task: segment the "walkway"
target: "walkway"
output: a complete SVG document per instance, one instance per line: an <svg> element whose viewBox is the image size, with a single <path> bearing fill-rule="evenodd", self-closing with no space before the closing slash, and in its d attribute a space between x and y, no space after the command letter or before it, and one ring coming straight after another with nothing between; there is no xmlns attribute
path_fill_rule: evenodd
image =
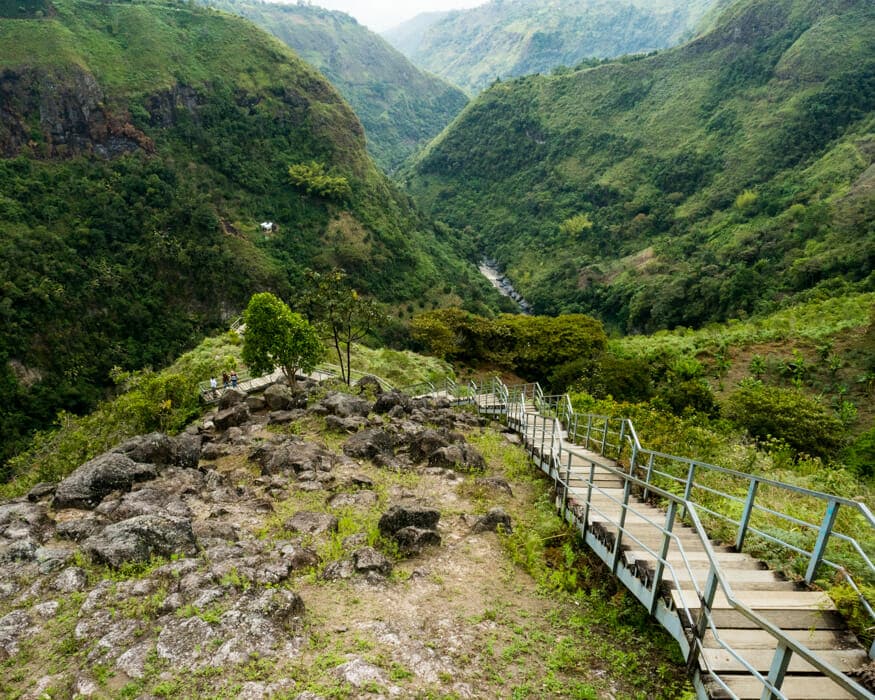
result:
<svg viewBox="0 0 875 700"><path fill-rule="evenodd" d="M705 508L689 500L692 489L702 487L693 474L707 466L686 460L690 475L685 498L656 486L654 453L644 462L648 467L646 481L640 477L642 449L631 425L612 433L608 418L602 427L590 415L584 432L566 397L543 397L535 384L510 389L495 382L488 387L471 386L459 402L475 404L480 412L505 419L522 437L532 460L555 481L558 509L614 574L677 640L689 665L699 698L793 698L819 700L842 698L874 698L873 694L843 674L864 666L870 658L847 628L830 598L823 592L783 579L742 550L745 534L760 532L750 524L755 505L756 485L739 523L739 548L723 546L708 539L699 516ZM627 465L605 456L613 445L621 455L627 442L633 449ZM813 557L823 556L823 549L814 548Z"/></svg>

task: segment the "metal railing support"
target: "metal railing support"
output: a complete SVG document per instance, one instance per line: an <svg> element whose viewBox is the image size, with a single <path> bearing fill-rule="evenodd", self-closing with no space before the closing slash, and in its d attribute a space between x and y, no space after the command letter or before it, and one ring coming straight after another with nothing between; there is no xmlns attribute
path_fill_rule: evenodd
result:
<svg viewBox="0 0 875 700"><path fill-rule="evenodd" d="M813 580L822 561L836 517L839 507L839 503L831 499L828 504L809 563L805 576L805 581L810 584Z"/></svg>
<svg viewBox="0 0 875 700"><path fill-rule="evenodd" d="M768 673L767 680L775 690L780 690L792 655L792 650L784 644L779 642ZM768 686L764 686L761 700L773 700L779 697L773 693Z"/></svg>
<svg viewBox="0 0 875 700"><path fill-rule="evenodd" d="M683 499L689 502L694 482L696 466L695 462L690 462ZM683 518L687 517L687 507L684 506Z"/></svg>
<svg viewBox="0 0 875 700"><path fill-rule="evenodd" d="M595 472L595 462L591 462L589 479L588 480L587 496L585 505L583 523L585 530L589 528L591 503Z"/></svg>
<svg viewBox="0 0 875 700"><path fill-rule="evenodd" d="M736 550L740 552L742 549L752 514L759 483L755 478L750 484L742 515L740 522L735 544Z"/></svg>
<svg viewBox="0 0 875 700"><path fill-rule="evenodd" d="M621 420L619 435L618 439L617 454L616 459L619 464L622 454L624 445L623 443L625 436L626 420Z"/></svg>
<svg viewBox="0 0 875 700"><path fill-rule="evenodd" d="M654 462L655 456L652 452L649 457L648 462L647 470L645 480L646 485L649 486L651 482L654 466ZM649 489L645 487L643 494L643 500L647 501L649 494Z"/></svg>
<svg viewBox="0 0 875 700"><path fill-rule="evenodd" d="M588 422L584 448L589 449L592 429L593 421L593 416L590 414L588 417Z"/></svg>
<svg viewBox="0 0 875 700"><path fill-rule="evenodd" d="M666 517L663 540L661 546L659 556L656 563L652 587L651 597L648 606L648 610L651 615L655 613L658 603L661 585L661 581L665 568L667 557L670 549L671 539L677 511L677 503L674 501L669 501Z"/></svg>
<svg viewBox="0 0 875 700"><path fill-rule="evenodd" d="M629 506L629 502L631 494L631 480L625 480L623 498L617 531L617 536L614 545L611 567L611 573L616 574L621 555L621 547L626 518Z"/></svg>
<svg viewBox="0 0 875 700"><path fill-rule="evenodd" d="M570 479L573 456L569 451L564 482L564 488L561 511L563 521L567 521L567 504L570 488Z"/></svg>
<svg viewBox="0 0 875 700"><path fill-rule="evenodd" d="M604 423L604 428L602 437L602 441L600 450L600 454L604 456L606 447L609 427L610 418L606 416Z"/></svg>

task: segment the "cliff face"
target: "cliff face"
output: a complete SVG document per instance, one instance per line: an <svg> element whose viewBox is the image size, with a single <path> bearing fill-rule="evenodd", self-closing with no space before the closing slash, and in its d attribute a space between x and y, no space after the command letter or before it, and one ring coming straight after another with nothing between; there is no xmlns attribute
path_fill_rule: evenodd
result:
<svg viewBox="0 0 875 700"><path fill-rule="evenodd" d="M105 96L93 75L77 67L72 67L63 73L26 67L22 68L8 68L0 71L0 155L7 158L16 156L24 152L38 158L62 159L81 154L93 154L103 158L110 158L139 149L149 152L154 152L154 144L145 134L130 123L130 116L127 112L113 113L105 105Z"/></svg>

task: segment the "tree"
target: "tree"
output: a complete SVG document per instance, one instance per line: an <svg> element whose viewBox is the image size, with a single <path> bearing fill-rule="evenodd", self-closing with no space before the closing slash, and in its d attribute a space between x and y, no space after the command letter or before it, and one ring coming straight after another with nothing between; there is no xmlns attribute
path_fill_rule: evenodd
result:
<svg viewBox="0 0 875 700"><path fill-rule="evenodd" d="M296 373L299 369L307 372L311 371L324 354L324 348L315 329L300 314L292 312L284 302L268 291L253 295L244 314L245 329L242 357L253 372L268 373L280 365L288 382L294 386Z"/></svg>
<svg viewBox="0 0 875 700"><path fill-rule="evenodd" d="M350 374L351 364L351 344L365 337L376 324L384 319L375 301L363 297L349 285L346 274L342 269L336 268L327 273L319 273L312 270L307 271L309 284L304 296L304 300L309 318L321 325L323 337L331 342L336 351L343 380L349 385L351 381Z"/></svg>
<svg viewBox="0 0 875 700"><path fill-rule="evenodd" d="M324 198L345 201L351 194L351 189L347 177L329 174L324 164L314 161L295 164L287 169L292 184L310 194L315 194Z"/></svg>

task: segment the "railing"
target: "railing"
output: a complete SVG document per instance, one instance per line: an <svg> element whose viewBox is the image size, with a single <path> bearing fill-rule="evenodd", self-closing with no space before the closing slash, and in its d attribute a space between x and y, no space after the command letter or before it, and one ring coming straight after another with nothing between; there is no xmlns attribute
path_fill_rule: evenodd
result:
<svg viewBox="0 0 875 700"><path fill-rule="evenodd" d="M875 566L857 539L836 529L839 507L844 508L845 520L866 528L875 529L875 519L863 503L732 470L643 448L629 419L574 413L568 397L545 397L537 385L497 388L494 379L489 395L505 395L504 413L509 423L522 434L540 467L556 480L563 516L578 523L587 542L596 550L601 547L614 572L677 639L692 667L700 663L715 683L732 696L728 684L709 668L703 654L703 636L710 630L717 644L763 685L763 698L786 698L780 689L791 655L795 654L856 697L872 699L873 695L736 598L710 543L702 518L734 527L734 543L739 552L752 535L805 558L805 581L812 583L821 564L833 567L857 594L864 609L875 619L871 604L848 569L855 568L868 585L875 579ZM623 482L623 501L609 496L620 508L620 519L610 517L593 503L593 490L608 495L594 480L596 462L592 462L584 513L570 514L568 508L572 454L564 444L564 439L616 461L619 467L598 465L614 475ZM719 591L730 606L777 641L770 671L765 676L722 639L713 618L712 606ZM658 552L624 527L633 491L647 498L659 500L667 507L665 524L646 519L662 536ZM765 506L756 496L769 488L787 497L813 499L824 506L825 513L817 525ZM674 528L680 518L690 524L708 559L708 573L703 583L695 575ZM621 565L621 543L626 540L650 555L657 564L648 587ZM686 602L675 612L661 599L660 583L667 574L679 591L681 574L692 583L699 608L691 608ZM610 547L599 542L587 527L597 513L617 529ZM810 550L780 538L799 528L811 529L815 538ZM729 477L747 485L744 498L717 487ZM852 554L856 561L826 556L830 543L840 543L837 554ZM672 549L680 553L683 571L679 572L668 556ZM545 412L539 416L526 411L528 402ZM775 521L788 523L787 531L774 528ZM694 633L690 635L676 625L679 614L683 626ZM628 467L621 463L628 447Z"/></svg>

